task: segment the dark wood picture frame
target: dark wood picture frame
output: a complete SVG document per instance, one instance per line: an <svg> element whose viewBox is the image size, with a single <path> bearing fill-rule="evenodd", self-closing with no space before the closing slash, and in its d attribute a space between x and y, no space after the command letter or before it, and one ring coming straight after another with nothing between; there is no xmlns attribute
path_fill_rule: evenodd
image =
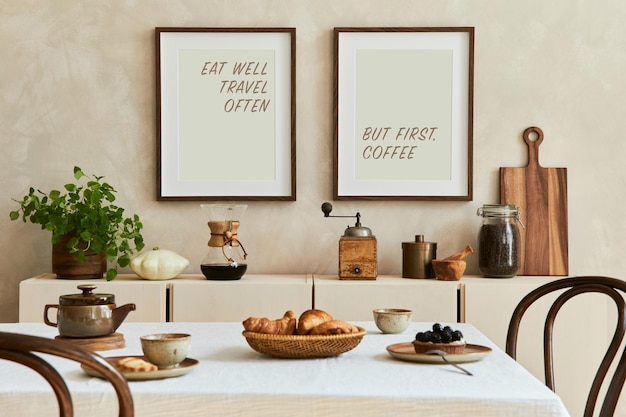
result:
<svg viewBox="0 0 626 417"><path fill-rule="evenodd" d="M339 27L334 29L334 169L333 192L335 200L435 200L472 201L473 149L473 107L474 27L423 27L401 28Z"/></svg>
<svg viewBox="0 0 626 417"><path fill-rule="evenodd" d="M156 27L157 185L157 201L256 200L296 201L296 106L295 63L296 55L295 28L212 28Z"/></svg>

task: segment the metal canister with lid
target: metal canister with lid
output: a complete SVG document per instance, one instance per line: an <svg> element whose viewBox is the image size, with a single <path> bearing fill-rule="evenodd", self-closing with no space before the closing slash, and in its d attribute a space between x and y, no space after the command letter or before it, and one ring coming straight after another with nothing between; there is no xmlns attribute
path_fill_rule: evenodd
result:
<svg viewBox="0 0 626 417"><path fill-rule="evenodd" d="M436 258L437 243L433 242L424 242L424 235L415 235L415 242L402 242L403 257L402 278L436 278L432 265L432 260Z"/></svg>

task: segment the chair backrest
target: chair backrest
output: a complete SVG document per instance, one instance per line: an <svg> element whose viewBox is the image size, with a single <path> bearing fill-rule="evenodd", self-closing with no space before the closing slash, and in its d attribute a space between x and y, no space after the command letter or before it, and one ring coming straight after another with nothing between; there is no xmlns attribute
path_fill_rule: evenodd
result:
<svg viewBox="0 0 626 417"><path fill-rule="evenodd" d="M624 297L626 293L626 281L613 278L594 276L584 276L559 279L544 285L532 291L521 300L514 311L509 325L506 344L506 351L512 358L516 360L516 351L520 322L525 312L535 301L548 294L561 291L548 311L544 327L544 340L543 345L545 380L547 386L554 391L553 348L552 335L555 318L561 307L574 296L585 293L602 293L613 299L617 308L617 323L612 340L593 380L584 411L584 417L591 417L598 401L600 390L605 380L609 382L608 389L604 397L599 417L606 417L613 416L626 376L626 351L623 351L621 356L611 375L607 374L620 349L620 345L626 333L626 311Z"/></svg>
<svg viewBox="0 0 626 417"><path fill-rule="evenodd" d="M118 399L120 417L134 417L133 399L126 380L122 374L99 355L83 348L66 341L14 333L0 332L0 358L19 363L36 371L50 384L56 396L59 406L59 416L64 417L72 417L74 412L73 405L70 392L63 378L56 369L35 352L43 353L57 356L76 361L89 367L99 373L112 384Z"/></svg>

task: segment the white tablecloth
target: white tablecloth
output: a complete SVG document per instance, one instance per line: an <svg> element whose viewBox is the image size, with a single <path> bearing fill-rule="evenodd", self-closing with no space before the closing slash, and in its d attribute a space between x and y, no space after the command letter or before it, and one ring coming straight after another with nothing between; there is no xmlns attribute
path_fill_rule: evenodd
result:
<svg viewBox="0 0 626 417"><path fill-rule="evenodd" d="M188 374L175 378L151 381L133 381L129 383L135 402L137 416L153 417L214 416L294 417L301 416L337 417L468 416L486 417L495 416L569 416L560 398L498 348L471 325L450 323L455 328L462 330L468 343L490 346L494 352L480 361L463 365L475 375L468 376L448 365L417 364L393 359L386 351L386 345L411 341L417 331L428 328L431 323L413 323L406 332L396 335L384 335L371 322L357 323L369 331L355 350L333 358L306 360L275 359L258 354L247 345L240 323L125 323L117 330L126 336L126 348L101 352L102 356L142 355L138 336L149 333L177 331L193 334L189 357L200 360L200 364ZM46 382L31 370L0 359L0 413L10 417L56 415L56 402ZM66 378L74 397L77 416L117 416L117 408L112 388L103 380L87 376L75 362L56 359L51 360ZM57 329L40 324L0 324L0 330L54 337Z"/></svg>

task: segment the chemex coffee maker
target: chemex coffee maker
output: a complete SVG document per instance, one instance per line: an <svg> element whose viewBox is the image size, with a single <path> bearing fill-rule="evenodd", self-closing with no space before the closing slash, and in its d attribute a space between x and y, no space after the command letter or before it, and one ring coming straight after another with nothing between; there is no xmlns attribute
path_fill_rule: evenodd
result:
<svg viewBox="0 0 626 417"><path fill-rule="evenodd" d="M331 216L332 206L330 202L324 202L321 207L324 217L337 217L341 218L352 217L356 218L355 226L348 226L339 240L339 259L338 274L340 279L345 280L375 280L377 277L377 241L370 228L362 226L360 220L361 215L357 212L355 216L345 216L337 215Z"/></svg>

